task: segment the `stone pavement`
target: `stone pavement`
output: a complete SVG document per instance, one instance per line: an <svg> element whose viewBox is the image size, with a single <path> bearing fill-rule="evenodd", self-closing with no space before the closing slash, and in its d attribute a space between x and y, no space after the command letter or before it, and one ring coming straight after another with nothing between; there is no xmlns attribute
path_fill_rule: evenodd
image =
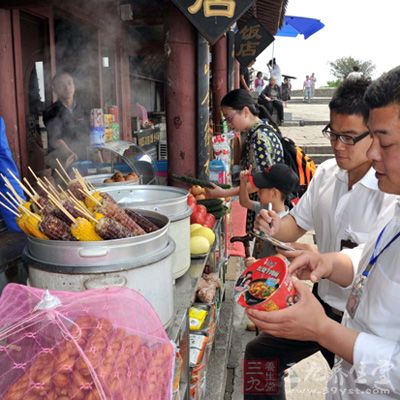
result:
<svg viewBox="0 0 400 400"><path fill-rule="evenodd" d="M322 135L321 131L329 120L329 110L327 104L305 104L289 103L284 113L291 113L291 123L284 124L281 128L283 135L290 137L299 145L303 147L314 146L329 146L329 142ZM329 368L321 354L317 353L289 369L289 375L286 379L286 388L287 400L324 400L324 391L329 373ZM233 332L231 336L232 341L228 363L228 368L225 392L224 400L243 400L243 362L244 350L247 343L254 338L255 333L246 331L245 327L247 322L243 309L239 305L233 304ZM231 260L226 278L234 281L243 269L243 260L236 258ZM312 234L308 233L300 241L313 244ZM304 121L304 126L300 126L296 121ZM313 121L319 121L317 125L313 125Z"/></svg>

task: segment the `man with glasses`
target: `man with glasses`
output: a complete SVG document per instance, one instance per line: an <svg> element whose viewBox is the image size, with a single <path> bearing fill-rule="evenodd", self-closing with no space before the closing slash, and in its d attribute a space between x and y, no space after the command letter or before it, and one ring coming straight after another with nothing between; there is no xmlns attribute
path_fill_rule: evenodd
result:
<svg viewBox="0 0 400 400"><path fill-rule="evenodd" d="M363 245L373 231L384 226L393 215L395 206L395 197L379 191L372 163L367 157L367 151L372 142L367 126L368 108L364 100L364 95L370 81L362 78L357 80L345 80L337 90L329 103L330 113L330 123L323 129L323 133L330 141L335 158L326 161L318 167L309 187L298 203L283 220L273 211L262 210L257 218L256 226L280 240L287 242L294 242L310 230L315 230L318 251L325 253L341 251L345 252L359 253ZM264 398L285 399L283 375L285 369L320 350L332 368L334 361L334 354L325 349L316 342L306 342L276 338L262 333L247 345L245 359L277 360L279 394L254 397L259 400ZM329 317L340 322L349 292L336 284L326 279L320 281L318 286L313 289ZM308 246L294 243L292 247L303 249ZM245 395L246 400L253 397ZM349 250L357 245L357 249Z"/></svg>

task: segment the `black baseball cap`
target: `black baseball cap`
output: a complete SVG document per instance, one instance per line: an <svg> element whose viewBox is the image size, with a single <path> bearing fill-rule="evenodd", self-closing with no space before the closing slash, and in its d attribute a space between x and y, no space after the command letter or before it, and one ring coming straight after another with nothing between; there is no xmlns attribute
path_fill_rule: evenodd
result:
<svg viewBox="0 0 400 400"><path fill-rule="evenodd" d="M254 186L260 189L267 188L275 188L287 195L295 191L297 187L299 180L297 175L290 167L282 163L278 163L266 168L261 172L256 173L252 174L252 179Z"/></svg>

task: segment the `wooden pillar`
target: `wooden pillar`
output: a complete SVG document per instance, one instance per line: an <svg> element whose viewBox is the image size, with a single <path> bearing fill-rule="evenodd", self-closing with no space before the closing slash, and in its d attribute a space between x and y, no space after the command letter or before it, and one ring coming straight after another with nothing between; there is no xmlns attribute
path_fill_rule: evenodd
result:
<svg viewBox="0 0 400 400"><path fill-rule="evenodd" d="M169 177L172 173L196 176L197 155L196 136L196 48L197 39L195 29L184 16L171 2L167 2L166 33L166 113L168 148L168 163Z"/></svg>
<svg viewBox="0 0 400 400"><path fill-rule="evenodd" d="M11 24L12 15L10 10L0 9L0 75L1 79L0 92L0 115L5 121L7 135L9 144L18 167L21 167L19 152L18 123L17 114L15 79L13 48L12 23Z"/></svg>
<svg viewBox="0 0 400 400"><path fill-rule="evenodd" d="M117 63L116 73L117 91L117 104L119 109L122 134L121 135L121 139L131 141L132 139L131 114L131 99L130 82L129 61L129 57L124 44L118 44L116 53Z"/></svg>
<svg viewBox="0 0 400 400"><path fill-rule="evenodd" d="M235 71L234 64L236 60L235 57L235 35L233 31L228 31L227 34L227 91L230 91L234 89L235 79Z"/></svg>
<svg viewBox="0 0 400 400"><path fill-rule="evenodd" d="M240 88L240 64L235 58L234 65L234 89L236 89Z"/></svg>
<svg viewBox="0 0 400 400"><path fill-rule="evenodd" d="M209 61L209 45L205 38L199 33L197 35L197 71L196 75L197 79L197 156L197 175L200 179L204 179L208 177L208 167L210 142L209 127L210 109L209 111L210 101L210 84Z"/></svg>
<svg viewBox="0 0 400 400"><path fill-rule="evenodd" d="M212 49L213 58L212 59L212 78L213 108L213 112L214 132L221 132L221 109L220 104L222 99L228 91L227 80L227 40L225 34L215 44Z"/></svg>

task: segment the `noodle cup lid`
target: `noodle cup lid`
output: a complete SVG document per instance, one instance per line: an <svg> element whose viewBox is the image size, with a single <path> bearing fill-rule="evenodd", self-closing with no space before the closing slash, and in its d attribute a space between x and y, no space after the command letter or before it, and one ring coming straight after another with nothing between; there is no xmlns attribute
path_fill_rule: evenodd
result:
<svg viewBox="0 0 400 400"><path fill-rule="evenodd" d="M265 311L269 311L282 309L296 302L296 294L290 277L288 273L288 262L281 258L276 256L270 256L257 261L249 267L241 274L236 283L235 290L235 296L237 303L246 308L251 308Z"/></svg>

